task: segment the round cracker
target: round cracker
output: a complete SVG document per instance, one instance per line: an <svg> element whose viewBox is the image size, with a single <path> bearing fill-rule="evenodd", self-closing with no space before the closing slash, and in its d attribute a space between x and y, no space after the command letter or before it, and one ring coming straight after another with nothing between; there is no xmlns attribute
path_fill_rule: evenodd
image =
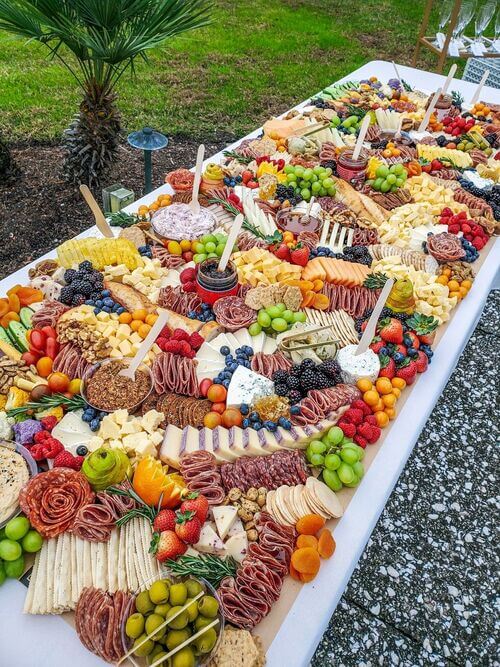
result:
<svg viewBox="0 0 500 667"><path fill-rule="evenodd" d="M282 515L288 525L294 525L295 521L293 516L289 509L288 494L288 489L292 488L284 485L279 487L276 491L276 496L275 501L279 509L280 514Z"/></svg>
<svg viewBox="0 0 500 667"><path fill-rule="evenodd" d="M323 482L311 476L307 481L309 484L309 491L314 498L314 502L324 509L331 517L338 518L343 515L343 508L336 494ZM310 483L309 480L313 480Z"/></svg>
<svg viewBox="0 0 500 667"><path fill-rule="evenodd" d="M306 487L303 494L304 500L308 508L307 514L317 514L325 519L331 518L330 517L323 508L316 504L315 500L310 491Z"/></svg>

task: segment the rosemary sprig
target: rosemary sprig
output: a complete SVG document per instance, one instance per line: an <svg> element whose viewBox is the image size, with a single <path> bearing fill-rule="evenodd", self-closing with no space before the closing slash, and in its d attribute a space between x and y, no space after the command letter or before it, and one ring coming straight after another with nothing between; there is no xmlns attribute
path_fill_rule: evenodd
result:
<svg viewBox="0 0 500 667"><path fill-rule="evenodd" d="M236 160L242 164L249 164L252 160L253 158L248 157L240 155L239 153L235 151L226 150L222 152L224 156Z"/></svg>
<svg viewBox="0 0 500 667"><path fill-rule="evenodd" d="M37 402L29 402L19 407L8 410L6 414L10 417L15 417L20 415L29 413L30 414L50 408L62 406L68 411L72 411L87 407L86 406L86 401L80 396L76 395L71 398L69 398L59 393L48 395L42 396Z"/></svg>
<svg viewBox="0 0 500 667"><path fill-rule="evenodd" d="M160 510L163 497L163 493L160 497L158 505L156 508L147 504L135 491L132 486L132 482L128 478L129 486L125 489L113 486L107 488L105 492L114 495L124 496L132 498L139 506L130 510L116 521L116 526L121 526L127 523L134 518L140 517L148 519L152 525Z"/></svg>
<svg viewBox="0 0 500 667"><path fill-rule="evenodd" d="M407 82L407 81L403 80L401 82L405 91L408 92L412 92L413 90L412 86Z"/></svg>
<svg viewBox="0 0 500 667"><path fill-rule="evenodd" d="M221 558L215 555L200 553L200 556L181 556L176 560L168 559L164 564L173 574L180 577L187 576L192 576L198 578L203 578L217 588L225 577L236 577L237 563L232 557Z"/></svg>
<svg viewBox="0 0 500 667"><path fill-rule="evenodd" d="M116 226L124 228L131 226L138 223L139 219L137 215L127 213L123 211L113 212L114 213L109 212L104 215L109 218L109 222L111 226Z"/></svg>

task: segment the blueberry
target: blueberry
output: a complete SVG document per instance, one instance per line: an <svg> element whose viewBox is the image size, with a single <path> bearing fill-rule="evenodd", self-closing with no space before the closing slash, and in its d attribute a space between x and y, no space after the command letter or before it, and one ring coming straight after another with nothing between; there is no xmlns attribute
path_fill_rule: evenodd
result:
<svg viewBox="0 0 500 667"><path fill-rule="evenodd" d="M217 377L218 378L214 378L213 383L214 384L222 384L222 380L221 379Z"/></svg>
<svg viewBox="0 0 500 667"><path fill-rule="evenodd" d="M404 354L403 354L400 352L396 352L395 354L394 352L393 358L396 363L398 363L402 362L405 358Z"/></svg>
<svg viewBox="0 0 500 667"><path fill-rule="evenodd" d="M92 421L93 417L85 412L84 412L81 417L82 421L89 423Z"/></svg>
<svg viewBox="0 0 500 667"><path fill-rule="evenodd" d="M99 299L95 301L95 306L99 308L102 308L104 304L103 301L104 300Z"/></svg>
<svg viewBox="0 0 500 667"><path fill-rule="evenodd" d="M290 430L292 427L291 421L288 419L283 418L284 420L281 425L286 430Z"/></svg>
<svg viewBox="0 0 500 667"><path fill-rule="evenodd" d="M225 379L224 381L223 379L222 385L227 389L229 387L230 381L229 379Z"/></svg>
<svg viewBox="0 0 500 667"><path fill-rule="evenodd" d="M101 310L99 307L95 307L94 310L94 314L98 314Z"/></svg>
<svg viewBox="0 0 500 667"><path fill-rule="evenodd" d="M249 361L245 361L242 365L247 368L250 369L251 367L251 363Z"/></svg>
<svg viewBox="0 0 500 667"><path fill-rule="evenodd" d="M430 348L429 350L425 352L429 360L433 357L434 353Z"/></svg>
<svg viewBox="0 0 500 667"><path fill-rule="evenodd" d="M254 354L253 348L249 346L244 346L244 348L243 348L248 356L250 356Z"/></svg>
<svg viewBox="0 0 500 667"><path fill-rule="evenodd" d="M231 379L232 375L232 373L233 372L225 370L227 371L224 371L224 379Z"/></svg>
<svg viewBox="0 0 500 667"><path fill-rule="evenodd" d="M234 359L232 355L228 353L225 357L225 363L228 364L229 364L234 361ZM222 351L222 348L221 349Z"/></svg>
<svg viewBox="0 0 500 667"><path fill-rule="evenodd" d="M256 422L260 421L260 417L259 413L254 411L254 412L251 413L249 417L252 422Z"/></svg>
<svg viewBox="0 0 500 667"><path fill-rule="evenodd" d="M241 404L240 409L241 414L243 415L247 415L249 412L249 406L246 404Z"/></svg>
<svg viewBox="0 0 500 667"><path fill-rule="evenodd" d="M230 364L230 367L231 371L235 371L237 369L238 365L236 362L234 362Z"/></svg>
<svg viewBox="0 0 500 667"><path fill-rule="evenodd" d="M205 311L210 311L211 309L211 308L210 304L204 303L201 304L201 309Z"/></svg>
<svg viewBox="0 0 500 667"><path fill-rule="evenodd" d="M222 346L219 351L223 356L227 356L230 355L230 348L227 346Z"/></svg>
<svg viewBox="0 0 500 667"><path fill-rule="evenodd" d="M412 339L410 337L406 337L406 335L403 339L404 346L411 347L412 343Z"/></svg>
<svg viewBox="0 0 500 667"><path fill-rule="evenodd" d="M112 308L113 312L118 313L119 313L121 309L123 312L123 308L117 303L115 303Z"/></svg>
<svg viewBox="0 0 500 667"><path fill-rule="evenodd" d="M414 358L418 356L418 352L415 348L409 347L407 351L408 356L412 358Z"/></svg>
<svg viewBox="0 0 500 667"><path fill-rule="evenodd" d="M263 427L263 426L262 422L258 421L260 422L255 422L253 425L254 430L258 431L262 429Z"/></svg>
<svg viewBox="0 0 500 667"><path fill-rule="evenodd" d="M107 313L111 313L111 308L110 308L107 306L103 306L102 310Z"/></svg>
<svg viewBox="0 0 500 667"><path fill-rule="evenodd" d="M112 307L114 306L114 302L111 298L107 297L103 299L103 301L104 305L108 307Z"/></svg>
<svg viewBox="0 0 500 667"><path fill-rule="evenodd" d="M241 354L242 350L243 351L241 347L238 347L235 351L236 355Z"/></svg>
<svg viewBox="0 0 500 667"><path fill-rule="evenodd" d="M95 305L93 300L89 299L85 301L85 305L93 306Z"/></svg>
<svg viewBox="0 0 500 667"><path fill-rule="evenodd" d="M300 406L296 405L295 405L291 407L290 412L293 415L297 415L301 413L301 411Z"/></svg>
<svg viewBox="0 0 500 667"><path fill-rule="evenodd" d="M100 418L98 419L103 419L108 413L104 411L100 411L99 413L96 413L96 417Z"/></svg>
<svg viewBox="0 0 500 667"><path fill-rule="evenodd" d="M101 293L102 297L109 297L110 295L110 291L108 290L103 290Z"/></svg>
<svg viewBox="0 0 500 667"><path fill-rule="evenodd" d="M99 429L100 425L100 421L97 419L92 419L89 424L90 428L92 431L96 431Z"/></svg>
<svg viewBox="0 0 500 667"><path fill-rule="evenodd" d="M79 456L84 456L88 453L88 449L86 446L82 445L79 445L76 450L76 454Z"/></svg>
<svg viewBox="0 0 500 667"><path fill-rule="evenodd" d="M244 418L246 419L243 419L242 424L243 428L248 428L250 425L250 420L248 418Z"/></svg>
<svg viewBox="0 0 500 667"><path fill-rule="evenodd" d="M384 346L385 347L380 348L379 353L381 355L388 355L388 348Z"/></svg>
<svg viewBox="0 0 500 667"><path fill-rule="evenodd" d="M275 432L277 429L277 424L274 422L270 420L269 420L264 423L265 428L271 432Z"/></svg>
<svg viewBox="0 0 500 667"><path fill-rule="evenodd" d="M189 311L188 313L188 317L192 319L195 319L196 317L196 312L194 311Z"/></svg>

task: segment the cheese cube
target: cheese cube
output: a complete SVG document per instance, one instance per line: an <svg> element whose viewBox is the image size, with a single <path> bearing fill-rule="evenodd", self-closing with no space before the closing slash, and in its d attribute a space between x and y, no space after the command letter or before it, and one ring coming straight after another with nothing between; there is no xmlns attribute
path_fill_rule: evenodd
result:
<svg viewBox="0 0 500 667"><path fill-rule="evenodd" d="M123 355L126 356L132 351L132 347L130 342L128 340L124 340L119 343L118 348Z"/></svg>

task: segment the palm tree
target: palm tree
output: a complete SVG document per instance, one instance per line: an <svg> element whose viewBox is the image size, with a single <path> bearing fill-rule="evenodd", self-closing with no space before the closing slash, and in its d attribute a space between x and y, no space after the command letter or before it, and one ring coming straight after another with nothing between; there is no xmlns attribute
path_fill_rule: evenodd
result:
<svg viewBox="0 0 500 667"><path fill-rule="evenodd" d="M45 45L53 58L58 59L71 73L84 93L78 114L64 134L64 144L67 152L64 167L65 176L71 182L97 186L110 167L116 155L120 130L120 116L115 104L117 83L128 68L133 72L136 58L147 60L146 52L178 34L209 24L210 0L0 0L0 28L15 35L37 41Z"/></svg>

